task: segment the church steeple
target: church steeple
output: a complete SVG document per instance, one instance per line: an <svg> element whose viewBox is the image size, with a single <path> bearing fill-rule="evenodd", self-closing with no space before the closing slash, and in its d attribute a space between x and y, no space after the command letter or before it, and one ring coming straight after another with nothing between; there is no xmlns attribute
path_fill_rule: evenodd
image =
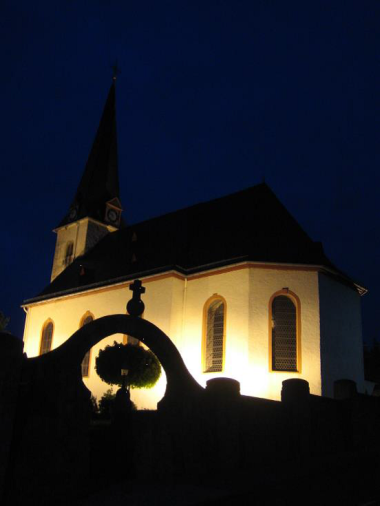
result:
<svg viewBox="0 0 380 506"><path fill-rule="evenodd" d="M93 145L88 158L82 177L68 213L60 223L59 227L86 217L118 227L120 223L121 206L119 196L119 189L116 120L115 95L115 78L110 89Z"/></svg>
<svg viewBox="0 0 380 506"><path fill-rule="evenodd" d="M96 135L81 179L74 198L68 212L55 230L57 234L57 239L51 279L59 275L75 258L84 254L96 244L106 234L117 230L122 224L121 214L122 210L119 195L116 119L115 96L115 76L114 76Z"/></svg>

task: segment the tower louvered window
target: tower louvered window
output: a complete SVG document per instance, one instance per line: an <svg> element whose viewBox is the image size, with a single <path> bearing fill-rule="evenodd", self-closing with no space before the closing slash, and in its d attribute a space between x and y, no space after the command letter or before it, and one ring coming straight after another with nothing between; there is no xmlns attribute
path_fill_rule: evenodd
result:
<svg viewBox="0 0 380 506"><path fill-rule="evenodd" d="M90 349L85 355L82 361L81 366L82 377L87 377L89 376L90 358ZM82 323L82 327L87 324L93 321L93 316L89 315L84 318L84 319Z"/></svg>
<svg viewBox="0 0 380 506"><path fill-rule="evenodd" d="M44 327L42 333L40 349L40 355L42 355L50 351L51 349L52 343L53 331L54 327L52 322L50 320Z"/></svg>
<svg viewBox="0 0 380 506"><path fill-rule="evenodd" d="M73 260L73 251L74 245L71 241L67 244L66 249L64 261L64 265L69 265Z"/></svg>
<svg viewBox="0 0 380 506"><path fill-rule="evenodd" d="M207 310L206 325L205 367L205 372L217 372L222 371L223 367L224 342L225 308L225 303L220 299L212 301Z"/></svg>
<svg viewBox="0 0 380 506"><path fill-rule="evenodd" d="M295 304L291 298L283 295L274 298L272 305L272 369L275 371L297 371L297 312Z"/></svg>

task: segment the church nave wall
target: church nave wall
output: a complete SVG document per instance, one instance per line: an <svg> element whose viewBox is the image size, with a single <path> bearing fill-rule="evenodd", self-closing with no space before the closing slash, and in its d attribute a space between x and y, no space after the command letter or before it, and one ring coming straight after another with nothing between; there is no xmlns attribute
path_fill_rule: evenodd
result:
<svg viewBox="0 0 380 506"><path fill-rule="evenodd" d="M143 296L145 311L143 317L155 324L171 338L178 348L189 370L198 382L204 386L207 380L217 376L231 377L240 381L242 394L275 399L280 399L282 381L292 377L303 378L309 382L312 393L321 395L320 339L318 273L312 270L293 270L281 268L246 267L190 277L186 280L173 275L142 279L146 292ZM126 314L126 302L131 298L127 282L119 286L115 286L34 305L29 308L25 337L25 350L29 356L38 356L41 330L48 317L54 322L53 348L57 347L78 329L83 316L88 310L97 318L111 314ZM271 333L269 304L272 296L286 288L299 299L297 314L300 318L299 332L300 340L299 372L271 371L269 358ZM203 348L205 317L204 310L208 300L219 297L223 299L225 306L225 341L223 370L219 372L204 372ZM99 398L109 387L98 378L94 370L95 359L101 349L115 340L123 341L122 334L104 339L91 352L90 375L83 380L90 390ZM158 386L150 390L133 392L133 396L139 407L154 408L164 393L166 380L163 376Z"/></svg>
<svg viewBox="0 0 380 506"><path fill-rule="evenodd" d="M321 395L320 352L319 303L318 284L318 273L311 270L295 270L280 268L260 268L252 267L250 271L250 288L249 297L250 319L250 333L249 352L251 395L280 400L282 381L291 378L301 378L309 381L311 394ZM271 371L269 358L270 350L271 328L269 303L273 295L284 290L287 289L299 299L299 307L297 307L297 315L300 310L299 335L300 341L299 372L281 372Z"/></svg>
<svg viewBox="0 0 380 506"><path fill-rule="evenodd" d="M363 350L360 295L352 288L342 284L331 277L320 273L319 278L319 285L321 312L321 366L323 382L322 387L323 396L333 397L333 382L340 379L350 379L356 382L359 393L364 393L365 389L364 378Z"/></svg>

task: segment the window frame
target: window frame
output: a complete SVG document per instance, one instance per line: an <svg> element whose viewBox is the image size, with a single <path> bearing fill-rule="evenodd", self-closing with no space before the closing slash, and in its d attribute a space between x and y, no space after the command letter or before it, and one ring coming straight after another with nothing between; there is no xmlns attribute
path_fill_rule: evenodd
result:
<svg viewBox="0 0 380 506"><path fill-rule="evenodd" d="M44 323L42 327L40 338L39 355L40 356L50 352L52 350L53 346L53 340L55 327L54 322L51 318L48 318ZM52 326L52 329L50 346L49 350L43 353L42 352L42 345L45 331L49 324L53 325Z"/></svg>
<svg viewBox="0 0 380 506"><path fill-rule="evenodd" d="M216 293L210 297L206 301L203 307L202 337L202 362L201 360L202 368L202 373L207 374L217 374L225 371L226 340L226 333L227 311L227 303L225 298ZM206 365L207 351L207 327L208 311L211 304L217 300L220 300L224 304L223 325L223 339L222 362L222 367L220 371L211 371L207 370Z"/></svg>
<svg viewBox="0 0 380 506"><path fill-rule="evenodd" d="M301 303L299 297L293 292L287 288L285 288L274 293L269 300L268 322L269 350L269 372L284 374L300 374L302 371L301 339ZM285 296L291 299L295 306L296 312L296 366L296 370L281 370L273 369L273 337L272 333L273 301L277 296Z"/></svg>

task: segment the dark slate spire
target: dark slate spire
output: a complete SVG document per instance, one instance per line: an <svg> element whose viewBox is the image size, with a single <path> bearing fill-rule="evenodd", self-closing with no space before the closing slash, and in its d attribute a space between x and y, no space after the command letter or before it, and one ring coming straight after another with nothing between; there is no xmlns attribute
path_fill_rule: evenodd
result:
<svg viewBox="0 0 380 506"><path fill-rule="evenodd" d="M60 223L59 227L78 220L85 217L93 218L101 222L105 222L106 203L114 199L119 199L118 159L117 154L117 143L115 97L115 78L110 89L97 132L85 169L73 201L67 214Z"/></svg>

